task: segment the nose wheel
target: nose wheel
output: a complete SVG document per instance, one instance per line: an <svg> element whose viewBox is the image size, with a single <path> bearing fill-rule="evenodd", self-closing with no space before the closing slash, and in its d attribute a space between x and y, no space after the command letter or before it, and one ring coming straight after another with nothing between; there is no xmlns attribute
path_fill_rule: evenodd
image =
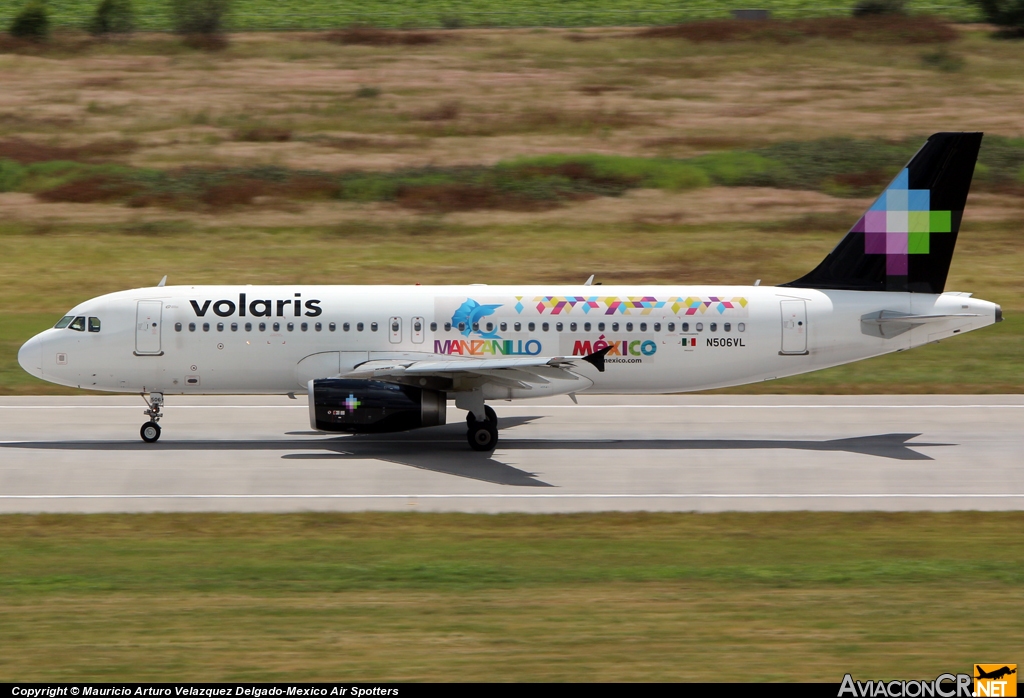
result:
<svg viewBox="0 0 1024 698"><path fill-rule="evenodd" d="M497 417L493 409L486 405L484 409L486 417L485 421L478 421L471 410L467 415L467 440L473 450L484 452L494 451L498 441Z"/></svg>
<svg viewBox="0 0 1024 698"><path fill-rule="evenodd" d="M144 399L147 403L148 409L143 412L151 419L140 428L140 435L143 441L147 443L154 443L159 440L161 433L161 428L158 423L162 415L162 407L164 403L164 397L162 393L150 393L148 400L143 394Z"/></svg>
<svg viewBox="0 0 1024 698"><path fill-rule="evenodd" d="M144 424L140 430L141 439L147 443L155 443L160 438L161 432L161 428L155 421L151 421Z"/></svg>

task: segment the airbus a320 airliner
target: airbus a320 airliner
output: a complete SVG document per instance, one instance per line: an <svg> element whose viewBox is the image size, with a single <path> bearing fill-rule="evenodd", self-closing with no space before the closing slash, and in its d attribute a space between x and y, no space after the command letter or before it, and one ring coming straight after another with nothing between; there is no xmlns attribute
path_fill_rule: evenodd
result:
<svg viewBox="0 0 1024 698"><path fill-rule="evenodd" d="M982 137L981 133L937 133L930 138L819 266L798 280L777 286L540 286L162 286L117 292L80 303L51 328L28 340L18 353L21 366L33 375L58 384L96 390L141 394L148 404L141 436L147 443L159 440L164 395L307 393L312 428L327 432L394 432L445 424L448 400L467 412L468 442L474 450L492 451L498 438L496 414L486 401L578 394L676 393L744 384L798 374L916 347L1002 321L1001 307L961 292L943 292Z"/></svg>

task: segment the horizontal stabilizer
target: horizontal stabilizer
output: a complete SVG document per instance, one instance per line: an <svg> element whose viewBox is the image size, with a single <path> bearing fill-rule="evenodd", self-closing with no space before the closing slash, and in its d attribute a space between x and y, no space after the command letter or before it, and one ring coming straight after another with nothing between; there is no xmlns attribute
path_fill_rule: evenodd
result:
<svg viewBox="0 0 1024 698"><path fill-rule="evenodd" d="M883 338L892 338L900 335L920 325L958 319L978 318L980 314L972 313L944 314L911 314L889 310L883 310L867 314L861 317L862 333L868 335Z"/></svg>

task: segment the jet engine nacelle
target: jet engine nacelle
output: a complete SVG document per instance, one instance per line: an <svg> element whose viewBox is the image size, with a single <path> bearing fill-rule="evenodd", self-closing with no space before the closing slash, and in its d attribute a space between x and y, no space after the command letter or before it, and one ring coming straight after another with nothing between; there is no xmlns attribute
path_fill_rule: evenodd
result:
<svg viewBox="0 0 1024 698"><path fill-rule="evenodd" d="M310 422L312 428L321 431L364 433L399 432L424 427L446 424L446 395L442 392L378 381L329 378L309 380L308 387Z"/></svg>

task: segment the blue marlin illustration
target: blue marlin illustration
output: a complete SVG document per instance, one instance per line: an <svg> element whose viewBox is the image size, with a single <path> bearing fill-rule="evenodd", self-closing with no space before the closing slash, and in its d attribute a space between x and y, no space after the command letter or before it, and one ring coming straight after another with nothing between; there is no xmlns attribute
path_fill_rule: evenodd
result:
<svg viewBox="0 0 1024 698"><path fill-rule="evenodd" d="M482 305L472 299L467 299L455 312L452 317L452 323L456 328L460 323L464 323L463 335L468 337L473 331L474 323L478 323L483 317L493 314L502 304L488 305ZM499 337L496 331L484 332L481 328L475 331L484 339L494 339Z"/></svg>

